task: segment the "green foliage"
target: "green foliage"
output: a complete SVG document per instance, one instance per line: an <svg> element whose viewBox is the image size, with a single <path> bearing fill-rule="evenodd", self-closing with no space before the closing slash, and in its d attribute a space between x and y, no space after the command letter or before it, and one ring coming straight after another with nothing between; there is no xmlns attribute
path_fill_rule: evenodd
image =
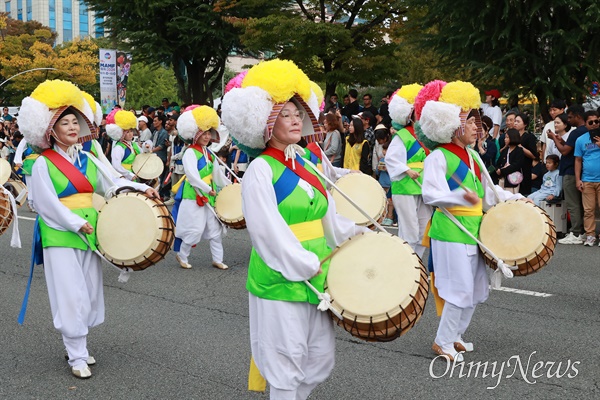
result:
<svg viewBox="0 0 600 400"><path fill-rule="evenodd" d="M475 82L488 88L494 83L499 83L501 88L510 93L535 94L543 106L551 98L581 98L587 90L588 81L597 80L600 63L600 29L598 22L600 3L596 0L535 0L527 1L505 0L430 0L425 3L426 11L421 19L412 21L414 28L422 31L421 44L438 51L445 61L459 68L470 71ZM423 2L415 1L414 7L423 7Z"/></svg>
<svg viewBox="0 0 600 400"><path fill-rule="evenodd" d="M138 62L134 59L131 65L130 74L128 79L127 98L126 103L128 108L132 107L139 111L145 104L156 106L160 105L162 98L166 97L175 102L182 103L177 94L177 84L173 70L162 66L158 66L141 62Z"/></svg>
<svg viewBox="0 0 600 400"><path fill-rule="evenodd" d="M248 20L243 26L242 44L252 51L269 51L276 57L292 60L309 75L312 80L326 82L326 95L333 93L339 83L373 85L385 83L394 69L389 57L396 45L385 38L391 33L390 25L394 19L401 18L406 12L405 1L366 1L362 0L341 2L333 1L299 1L283 3L281 10L265 17Z"/></svg>

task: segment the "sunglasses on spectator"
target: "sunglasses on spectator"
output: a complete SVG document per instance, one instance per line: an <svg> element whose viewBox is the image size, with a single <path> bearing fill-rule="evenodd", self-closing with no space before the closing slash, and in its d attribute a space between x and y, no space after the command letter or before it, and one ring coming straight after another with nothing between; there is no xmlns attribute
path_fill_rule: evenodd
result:
<svg viewBox="0 0 600 400"><path fill-rule="evenodd" d="M594 120L587 121L588 126L589 125L595 125L600 124L600 120L598 119Z"/></svg>

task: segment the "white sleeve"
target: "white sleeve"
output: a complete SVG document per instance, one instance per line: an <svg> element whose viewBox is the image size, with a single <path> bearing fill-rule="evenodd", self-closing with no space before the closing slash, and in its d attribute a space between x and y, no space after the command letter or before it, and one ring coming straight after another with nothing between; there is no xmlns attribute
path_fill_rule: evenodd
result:
<svg viewBox="0 0 600 400"><path fill-rule="evenodd" d="M91 145L95 148L95 152L98 154L97 159L102 162L102 164L108 167L107 169L110 171L111 175L115 176L116 177L121 177L122 175L113 168L111 163L110 162L106 157L100 144L97 140L93 140Z"/></svg>
<svg viewBox="0 0 600 400"><path fill-rule="evenodd" d="M231 184L231 180L227 178L226 174L226 170L218 161L214 163L212 175L213 181L217 186L217 187L222 188Z"/></svg>
<svg viewBox="0 0 600 400"><path fill-rule="evenodd" d="M193 149L187 149L182 159L185 174L188 181L193 187L199 188L202 192L207 193L211 191L212 189L208 184L201 179L197 166L198 161L195 156Z"/></svg>
<svg viewBox="0 0 600 400"><path fill-rule="evenodd" d="M363 232L369 232L370 229L358 225L353 221L337 213L334 199L328 191L328 210L322 221L328 246L333 249L351 237Z"/></svg>
<svg viewBox="0 0 600 400"><path fill-rule="evenodd" d="M404 178L405 173L410 169L407 164L407 150L402 140L396 135L394 135L386 153L385 162L388 173L391 181L398 181Z"/></svg>
<svg viewBox="0 0 600 400"><path fill-rule="evenodd" d="M120 188L123 187L130 187L139 191L144 192L150 188L150 186L132 181L121 177L115 177L110 168L105 165L99 160L92 155L88 155L88 157L92 158L95 163L96 167L102 171L97 174L97 187L96 192L102 195L105 195L112 188L116 186Z"/></svg>
<svg viewBox="0 0 600 400"><path fill-rule="evenodd" d="M491 114L490 118L491 118L494 125L496 125L501 126L502 122L502 112L500 108L501 107L496 106L491 108Z"/></svg>
<svg viewBox="0 0 600 400"><path fill-rule="evenodd" d="M310 279L319 271L320 261L315 254L304 249L292 232L278 210L276 197L272 182L272 171L267 162L259 158L252 162L244 175L242 189L242 202L243 212L252 243L258 254L270 268L281 273L287 279L294 282Z"/></svg>
<svg viewBox="0 0 600 400"><path fill-rule="evenodd" d="M32 174L28 181L28 185L31 185L31 193L34 206L39 215L49 227L63 231L79 232L79 229L88 221L74 213L67 207L61 203L49 175L47 163L45 157L39 157L34 164L32 170Z"/></svg>
<svg viewBox="0 0 600 400"><path fill-rule="evenodd" d="M117 146L115 141L115 145L113 145L111 155L112 162L111 164L114 169L120 174L126 178L130 180L134 178L134 173L125 169L122 165L122 161L124 157L124 150L121 146Z"/></svg>
<svg viewBox="0 0 600 400"><path fill-rule="evenodd" d="M13 162L15 164L22 164L23 160L22 156L25 149L27 145L26 139L22 139L17 147L15 151L15 154Z"/></svg>

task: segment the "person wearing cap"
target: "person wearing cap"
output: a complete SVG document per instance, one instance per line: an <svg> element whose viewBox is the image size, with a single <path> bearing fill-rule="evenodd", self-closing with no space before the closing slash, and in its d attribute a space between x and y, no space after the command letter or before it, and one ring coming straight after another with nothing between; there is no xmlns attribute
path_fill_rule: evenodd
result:
<svg viewBox="0 0 600 400"><path fill-rule="evenodd" d="M114 110L106 116L106 131L109 137L115 141L112 148L111 157L113 168L125 178L133 181L136 177L132 169L133 163L137 155L142 152L136 141L133 141L134 130L137 126L137 118L132 112L123 110Z"/></svg>
<svg viewBox="0 0 600 400"><path fill-rule="evenodd" d="M222 169L207 147L212 142L219 142L219 135L217 130L220 120L215 110L207 106L189 106L177 121L177 129L181 138L191 144L183 155L182 161L185 174L184 182L174 182L179 185L176 191L174 206L172 212L176 224L174 249L178 263L183 269L190 269L189 257L192 248L203 239L209 240L213 267L226 271L228 267L223 261L223 255L222 237L224 230L213 209L215 203L217 191L221 188L231 183L226 177Z"/></svg>
<svg viewBox="0 0 600 400"><path fill-rule="evenodd" d="M490 134L494 139L498 139L499 130L502 123L502 109L501 111L499 100L501 96L501 92L497 89L493 89L485 92L486 97L485 102L481 104L481 108L484 114L485 115L492 119L493 125L493 129L490 129Z"/></svg>
<svg viewBox="0 0 600 400"><path fill-rule="evenodd" d="M139 136L139 142L140 146L144 146L144 144L148 141L152 142L152 133L149 128L148 125L148 121L149 123L148 117L147 117L143 115L139 117L138 118L138 129L140 133Z"/></svg>
<svg viewBox="0 0 600 400"><path fill-rule="evenodd" d="M469 83L457 81L449 83L443 87L438 101L431 100L426 102L421 112L417 130L428 148L435 148L424 162L422 193L424 202L430 206L446 208L458 222L469 231L470 235L465 233L447 216L438 208L433 214L428 236L431 240L431 258L433 266L432 290L436 299L436 306L443 304L439 326L432 348L436 354L444 356L450 361L463 361L463 352L473 350L473 344L464 341L463 337L470 323L477 304L484 302L490 293L485 261L473 237L477 238L483 212L500 201L524 198L519 194L513 194L493 185L485 167L476 151L470 149L483 134L480 124L480 99L478 90Z"/></svg>
<svg viewBox="0 0 600 400"><path fill-rule="evenodd" d="M426 152L422 145L417 139L413 128L415 99L423 87L418 84L405 85L394 94L389 102L389 110L395 132L387 151L386 158L386 167L390 177L392 200L398 219L398 236L404 239L421 258L424 254L425 248L421 242L428 222L432 213L431 207L423 202L421 191L423 164L426 157Z"/></svg>
<svg viewBox="0 0 600 400"><path fill-rule="evenodd" d="M89 355L87 344L88 329L104 322L104 302L101 260L97 253L96 226L98 214L92 204L92 192L103 195L117 187L130 186L153 198L158 195L154 189L119 178L110 178L110 173L98 159L88 153L82 152L80 143L95 137L95 129L83 110L88 106L79 89L69 82L58 80L42 82L30 95L23 100L20 112L22 116L21 130L31 147L41 154L33 166L31 184L34 205L39 214L35 237L40 241L33 243L34 249L41 247L45 274L54 326L60 332L68 354L68 361L73 375L79 378L89 378L92 374L89 365L95 364L95 359Z"/></svg>
<svg viewBox="0 0 600 400"><path fill-rule="evenodd" d="M312 163L303 158L304 149L296 144L303 138L310 144L319 134L318 122L311 108L307 103L311 94L309 79L293 62L285 60L272 60L260 63L249 70L240 88L235 88L224 95L222 106L223 122L241 149L254 159L247 169L242 186L242 207L253 246L250 258L248 276L250 335L253 362L270 386L270 399L306 399L317 385L327 379L334 366L335 337L332 320L329 315L317 309L318 299L304 281L309 280L316 289L322 292L330 261L320 262L331 253L331 249L350 237L367 230L336 214L334 202Z"/></svg>

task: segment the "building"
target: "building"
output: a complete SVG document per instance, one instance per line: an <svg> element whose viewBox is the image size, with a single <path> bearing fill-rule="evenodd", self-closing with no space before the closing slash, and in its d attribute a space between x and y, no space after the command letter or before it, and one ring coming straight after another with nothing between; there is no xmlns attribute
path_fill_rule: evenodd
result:
<svg viewBox="0 0 600 400"><path fill-rule="evenodd" d="M11 18L23 21L28 21L35 20L51 28L51 30L57 33L56 45L67 41L71 41L75 38L95 37L104 37L104 30L101 25L103 18L96 18L95 13L88 8L84 1L78 0L0 0L0 2L4 2L4 7L3 11L7 12Z"/></svg>

